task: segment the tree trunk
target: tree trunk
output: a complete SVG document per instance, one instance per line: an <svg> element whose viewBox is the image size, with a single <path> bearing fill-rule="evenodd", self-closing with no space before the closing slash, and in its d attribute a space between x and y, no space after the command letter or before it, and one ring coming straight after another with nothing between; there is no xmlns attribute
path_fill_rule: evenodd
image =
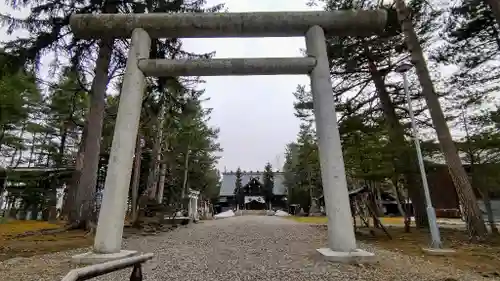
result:
<svg viewBox="0 0 500 281"><path fill-rule="evenodd" d="M36 165L39 166L45 165L45 167L48 167L49 163L48 164L50 157L50 153L44 153L43 149L49 141L48 136L49 138L49 134L50 133L46 132L43 137L41 142L39 151L38 156L36 161ZM45 163L42 162L45 160ZM47 157L46 159L44 158Z"/></svg>
<svg viewBox="0 0 500 281"><path fill-rule="evenodd" d="M378 217L383 216L385 215L384 208L382 201L380 186L379 182L374 182L373 186L375 190L376 194L376 206L378 210Z"/></svg>
<svg viewBox="0 0 500 281"><path fill-rule="evenodd" d="M147 188L148 196L149 200L155 200L157 191L158 183L158 176L159 164L161 156L161 148L163 137L163 129L165 117L164 110L164 106L160 104L161 108L156 118L156 135L154 141L150 163L150 170L148 176L147 184L148 190ZM163 103L162 99L159 103Z"/></svg>
<svg viewBox="0 0 500 281"><path fill-rule="evenodd" d="M403 217L406 217L406 213L401 203L401 199L399 195L398 180L398 176L394 176L392 180L392 189L395 196L396 201L398 210Z"/></svg>
<svg viewBox="0 0 500 281"><path fill-rule="evenodd" d="M15 159L18 151L18 147L16 147L11 157L10 163L9 166L12 167L14 166ZM26 125L27 124L23 123L20 134L19 133L19 137L22 141L23 140L25 139L23 138L26 127ZM22 155L23 150L19 153ZM1 204L0 206L1 208Z"/></svg>
<svg viewBox="0 0 500 281"><path fill-rule="evenodd" d="M430 112L431 118L438 137L443 154L449 169L450 175L453 181L465 215L468 230L471 238L484 238L487 234L487 230L474 194L473 190L463 166L452 138L432 82L420 44L412 24L409 12L403 0L396 0L396 7L399 20L401 24L407 46L410 53L412 62L415 66L425 100Z"/></svg>
<svg viewBox="0 0 500 281"><path fill-rule="evenodd" d="M95 76L92 84L91 91L90 109L87 119L88 128L85 143L83 166L73 206L73 211L70 213L75 216L70 216L70 223L75 223L80 225L80 227L84 227L97 218L94 213L95 201L95 196L100 149L104 111L105 111L105 100L107 85L109 80L108 75L108 69L112 55L113 45L113 39L102 40L99 44L99 51L96 63Z"/></svg>
<svg viewBox="0 0 500 281"><path fill-rule="evenodd" d="M12 166L15 168L17 168L21 163L23 159L23 153L19 153L19 155L16 161L15 165Z"/></svg>
<svg viewBox="0 0 500 281"><path fill-rule="evenodd" d="M11 197L7 197L6 200L6 207L4 217L9 218L10 214L9 216L12 206L12 202L13 198Z"/></svg>
<svg viewBox="0 0 500 281"><path fill-rule="evenodd" d="M6 131L4 126L3 125L0 129L0 144L2 144L3 142L3 140L5 135L5 131ZM1 153L1 148L2 146L0 145L0 151Z"/></svg>
<svg viewBox="0 0 500 281"><path fill-rule="evenodd" d="M4 196L5 190L6 192L7 182L7 175L5 171L5 170L3 171L5 176L3 179L3 181L0 181L0 217L6 217L7 208L4 209L6 210L2 212L3 208L4 202L7 201L5 205L8 207L8 191L5 196L4 198Z"/></svg>
<svg viewBox="0 0 500 281"><path fill-rule="evenodd" d="M489 187L484 185L476 174L476 166L481 164L479 163L480 157L476 158L473 148L473 146L467 122L466 109L465 111L465 107L462 111L462 119L466 136L467 147L466 151L470 166L469 172L471 176L470 179L473 189L477 190L481 197L483 201L486 211L489 225L492 233L497 234L498 230L495 223L491 203L489 191Z"/></svg>
<svg viewBox="0 0 500 281"><path fill-rule="evenodd" d="M404 175L408 192L415 210L415 218L416 226L420 228L428 227L428 222L425 203L425 196L418 177L418 168L416 159L414 154L405 140L405 132L397 116L394 105L386 89L384 79L370 56L369 50L365 50L368 59L371 76L377 90L377 94L384 114L391 144L393 149L395 173Z"/></svg>
<svg viewBox="0 0 500 281"><path fill-rule="evenodd" d="M80 143L76 157L75 162L75 169L72 174L70 182L65 192L61 214L62 217L68 219L72 210L77 211L72 207L75 203L76 192L78 188L79 182L81 176L81 172L83 167L84 156L85 142L87 134L87 129L89 125L85 124L83 129ZM74 217L78 216L75 213L73 216Z"/></svg>
<svg viewBox="0 0 500 281"><path fill-rule="evenodd" d="M55 186L49 191L48 210L49 214L48 215L48 221L51 222L55 222L57 218L57 191L55 187ZM57 183L58 182L54 183L56 185Z"/></svg>
<svg viewBox="0 0 500 281"><path fill-rule="evenodd" d="M37 135L35 131L32 136L32 144L30 148L30 152L28 158L28 167L31 167L32 161L34 155L36 143L37 139L36 140Z"/></svg>
<svg viewBox="0 0 500 281"><path fill-rule="evenodd" d="M181 196L182 200L187 194L188 173L189 159L189 155L190 151L189 144L186 149L185 159L184 166L184 173L182 191Z"/></svg>
<svg viewBox="0 0 500 281"><path fill-rule="evenodd" d="M398 208L399 211L404 218L404 229L405 233L409 233L410 232L411 224L411 220L409 211L406 206L408 206L406 198L404 200L402 195L399 191L399 175L397 175L392 178L393 188L395 195ZM403 206L401 202L404 202L404 208Z"/></svg>
<svg viewBox="0 0 500 281"><path fill-rule="evenodd" d="M158 180L158 164L159 160L158 158L160 154L159 151L161 146L161 142L158 138L158 136L157 135L152 151L152 155L149 166L150 168L148 175L147 185L148 187L147 192L149 201L150 200L154 200L156 196L156 194L158 183L157 178Z"/></svg>
<svg viewBox="0 0 500 281"><path fill-rule="evenodd" d="M166 171L167 167L166 163L162 163L161 166L160 171L160 175L159 179L157 195L156 199L158 204L161 204L163 201L164 188L166 176Z"/></svg>
<svg viewBox="0 0 500 281"><path fill-rule="evenodd" d="M488 190L484 190L486 191L482 192L482 197L485 207L487 215L489 225L492 233L494 234L498 234L499 232L497 227L496 226L495 220L491 204L491 200L490 195Z"/></svg>
<svg viewBox="0 0 500 281"><path fill-rule="evenodd" d="M141 170L142 154L141 140L142 138L140 134L138 134L136 142L133 171L132 186L131 185L132 190L131 194L132 200L131 198L132 218L132 222L135 223L138 217L138 198L138 194L140 179Z"/></svg>
<svg viewBox="0 0 500 281"><path fill-rule="evenodd" d="M163 156L161 160L160 176L159 179L158 190L156 200L157 198L157 203L160 204L163 202L164 188L166 178L167 168L167 159L168 143L166 139L165 140L164 150L162 154Z"/></svg>
<svg viewBox="0 0 500 281"><path fill-rule="evenodd" d="M64 162L64 154L66 146L67 138L68 134L68 130L66 124L65 124L63 129L62 130L61 140L60 143L58 151L58 154L56 158L56 164L55 162L56 167L63 167L65 163Z"/></svg>
<svg viewBox="0 0 500 281"><path fill-rule="evenodd" d="M496 20L498 25L500 26L500 1L496 0L484 0L487 5L489 5Z"/></svg>

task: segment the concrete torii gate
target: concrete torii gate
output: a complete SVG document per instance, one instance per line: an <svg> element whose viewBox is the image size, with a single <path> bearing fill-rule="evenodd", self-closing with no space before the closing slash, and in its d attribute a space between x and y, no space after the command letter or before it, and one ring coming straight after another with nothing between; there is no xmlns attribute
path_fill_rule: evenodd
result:
<svg viewBox="0 0 500 281"><path fill-rule="evenodd" d="M145 76L199 76L306 74L310 76L320 156L320 161L328 224L328 248L317 249L328 259L339 262L364 261L374 255L357 248L351 217L346 179L327 54L325 36L367 36L381 32L388 26L388 12L384 10L358 11L345 11L222 13L188 13L170 14L162 13L140 14L78 14L71 17L70 24L75 36L83 39L132 38L122 88L104 191L93 251L73 258L76 262L93 263L130 256L136 252L122 250L121 246L129 183L131 174L134 149L138 128L143 94L145 90ZM287 37L305 36L308 57L284 58L253 58L174 60L149 58L151 38L265 37Z"/></svg>

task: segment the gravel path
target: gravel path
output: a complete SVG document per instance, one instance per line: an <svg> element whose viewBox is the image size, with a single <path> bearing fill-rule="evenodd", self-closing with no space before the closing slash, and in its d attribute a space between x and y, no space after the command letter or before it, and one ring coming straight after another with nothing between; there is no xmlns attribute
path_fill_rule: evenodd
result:
<svg viewBox="0 0 500 281"><path fill-rule="evenodd" d="M332 264L325 261L314 249L326 245L326 232L317 227L298 223L278 217L260 216L244 216L219 220L207 221L155 236L131 238L125 242L125 247L143 252L155 252L155 259L144 266L145 281L167 280L186 281L236 281L243 280L254 281L258 280L267 281L320 281L325 280L332 281L349 280L394 281L401 280L408 281L445 280L450 277L459 280L491 280L472 273L457 271L451 265L445 268L434 265L417 257L410 257L361 245L362 248L375 252L380 260L377 264L357 266ZM72 267L69 258L73 254L86 251L86 248L74 251L27 258L16 258L0 263L0 280L29 281L60 280ZM131 270L127 269L93 280L127 280Z"/></svg>

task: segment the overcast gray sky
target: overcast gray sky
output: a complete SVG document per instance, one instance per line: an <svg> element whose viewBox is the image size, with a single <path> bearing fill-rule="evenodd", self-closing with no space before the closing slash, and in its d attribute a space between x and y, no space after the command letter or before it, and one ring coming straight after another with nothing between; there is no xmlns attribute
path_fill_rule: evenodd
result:
<svg viewBox="0 0 500 281"><path fill-rule="evenodd" d="M281 168L284 159L283 154L286 143L294 140L299 128L298 120L294 117L293 100L293 93L298 84L307 84L309 79L305 76L258 76L236 77L206 77L206 94L211 100L206 104L213 108L212 124L221 128L220 141L224 150L219 167L223 169L234 170L239 166L244 170L262 170L267 161ZM216 51L216 57L220 58L235 57L286 57L301 56L300 49L305 47L304 38L255 38L235 39L229 39L185 39L185 50L197 52L205 52ZM312 10L306 4L306 0L227 0L225 1L207 1L211 3L225 3L230 12L260 11L289 11Z"/></svg>
<svg viewBox="0 0 500 281"><path fill-rule="evenodd" d="M213 108L211 124L220 128L220 136L219 140L224 150L219 165L220 169L235 170L238 166L245 170L262 170L267 161L271 162L273 166L281 168L284 159L283 152L286 144L294 140L298 131L299 121L294 117L293 100L293 93L298 84L307 84L309 79L305 76L260 76L238 77L205 77L206 82L203 86L206 90L205 96L211 99L205 105ZM185 39L185 49L189 51L203 53L215 51L218 58L239 57L286 57L301 56L300 49L305 47L304 38L256 38L251 39ZM231 12L262 11L294 11L318 9L305 6L307 0L208 0L209 5L221 3L225 3L227 9ZM17 16L27 16L27 11L13 11L2 2L0 8L1 13L13 13ZM8 36L3 28L0 31L0 41L4 41L15 36L24 36L26 32L18 32L12 36ZM46 64L50 63L50 58L43 60Z"/></svg>

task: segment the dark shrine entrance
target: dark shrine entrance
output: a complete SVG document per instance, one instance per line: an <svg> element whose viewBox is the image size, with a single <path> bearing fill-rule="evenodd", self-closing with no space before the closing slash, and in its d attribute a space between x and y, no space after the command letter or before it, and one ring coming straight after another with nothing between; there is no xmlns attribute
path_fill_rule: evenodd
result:
<svg viewBox="0 0 500 281"><path fill-rule="evenodd" d="M252 178L243 188L244 194L244 209L249 210L263 210L267 209L267 205L265 200L263 184L256 178Z"/></svg>
<svg viewBox="0 0 500 281"><path fill-rule="evenodd" d="M255 200L253 200L248 203L245 203L245 209L248 210L265 210L266 208L266 204L264 203L259 202Z"/></svg>

